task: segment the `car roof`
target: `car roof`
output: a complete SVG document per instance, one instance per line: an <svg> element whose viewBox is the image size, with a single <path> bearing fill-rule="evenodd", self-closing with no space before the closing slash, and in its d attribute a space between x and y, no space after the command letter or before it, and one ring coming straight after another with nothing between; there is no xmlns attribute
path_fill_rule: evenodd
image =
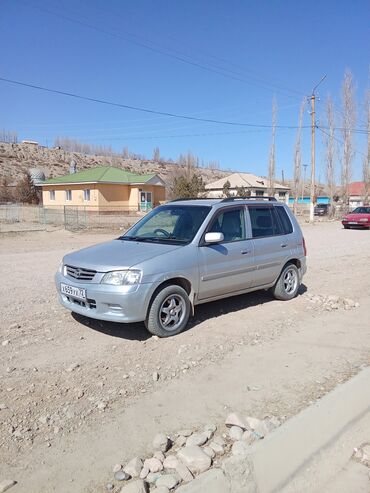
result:
<svg viewBox="0 0 370 493"><path fill-rule="evenodd" d="M253 204L264 205L269 204L284 205L284 203L279 201L272 197L267 197L263 198L255 197L246 198L238 197L230 197L228 198L208 198L200 199L202 198L186 199L176 199L167 203L166 205L170 204L174 204L184 206L207 206L209 207L233 205L249 205Z"/></svg>

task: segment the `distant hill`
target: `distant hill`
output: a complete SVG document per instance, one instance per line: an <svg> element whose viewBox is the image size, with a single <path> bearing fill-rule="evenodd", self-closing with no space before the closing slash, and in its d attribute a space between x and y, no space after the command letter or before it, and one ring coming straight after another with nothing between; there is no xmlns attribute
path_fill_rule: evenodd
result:
<svg viewBox="0 0 370 493"><path fill-rule="evenodd" d="M0 177L7 177L12 181L17 182L25 172L31 168L37 168L43 171L46 177L49 178L68 174L71 160L73 159L77 165L77 171L79 171L97 166L108 165L122 168L137 173L157 173L166 183L170 184L175 176L185 169L184 165L171 162L146 160L140 159L125 159L117 154L113 154L109 156L93 155L66 151L61 148L48 148L32 144L22 144L0 143ZM198 170L205 183L214 181L230 174L230 170L226 171L212 168L199 167Z"/></svg>

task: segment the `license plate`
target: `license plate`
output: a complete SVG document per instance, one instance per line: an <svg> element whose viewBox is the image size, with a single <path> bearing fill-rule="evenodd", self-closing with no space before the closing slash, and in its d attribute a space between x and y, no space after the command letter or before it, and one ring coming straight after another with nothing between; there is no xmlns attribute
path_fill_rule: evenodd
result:
<svg viewBox="0 0 370 493"><path fill-rule="evenodd" d="M352 224L355 225L358 223L355 221L349 221L348 224Z"/></svg>
<svg viewBox="0 0 370 493"><path fill-rule="evenodd" d="M81 288L79 288L61 283L60 288L61 286L61 292L66 295L75 298L83 300L87 299L86 298L86 290Z"/></svg>

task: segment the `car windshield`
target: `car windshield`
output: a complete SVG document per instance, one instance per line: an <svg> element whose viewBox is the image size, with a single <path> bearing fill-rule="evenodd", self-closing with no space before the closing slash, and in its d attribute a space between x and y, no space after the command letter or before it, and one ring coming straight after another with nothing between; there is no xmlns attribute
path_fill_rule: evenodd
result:
<svg viewBox="0 0 370 493"><path fill-rule="evenodd" d="M354 209L353 213L359 213L370 214L370 207L356 207L358 208Z"/></svg>
<svg viewBox="0 0 370 493"><path fill-rule="evenodd" d="M185 244L191 242L209 212L211 208L204 206L189 206L170 204L155 209L135 225L125 234L118 239L132 241L143 241L165 243Z"/></svg>

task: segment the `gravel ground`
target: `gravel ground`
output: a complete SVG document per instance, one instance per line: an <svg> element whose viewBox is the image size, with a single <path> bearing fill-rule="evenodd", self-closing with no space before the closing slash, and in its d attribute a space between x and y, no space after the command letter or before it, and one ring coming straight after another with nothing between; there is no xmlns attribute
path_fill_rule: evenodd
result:
<svg viewBox="0 0 370 493"><path fill-rule="evenodd" d="M308 248L308 271L299 296L290 302L273 301L268 293L260 292L199 306L187 332L162 341L149 336L142 323L125 326L75 317L58 305L52 278L62 256L69 251L109 239L116 235L72 233L64 231L3 234L0 238L0 261L2 268L0 328L0 477L19 481L11 492L102 491L112 464L143 454L157 431L173 432L184 427L200 425L209 421L222 422L227 409L241 411L257 416L274 415L284 419L293 415L357 372L370 361L369 301L370 275L370 235L369 231L343 230L339 223L324 223L303 226Z"/></svg>

